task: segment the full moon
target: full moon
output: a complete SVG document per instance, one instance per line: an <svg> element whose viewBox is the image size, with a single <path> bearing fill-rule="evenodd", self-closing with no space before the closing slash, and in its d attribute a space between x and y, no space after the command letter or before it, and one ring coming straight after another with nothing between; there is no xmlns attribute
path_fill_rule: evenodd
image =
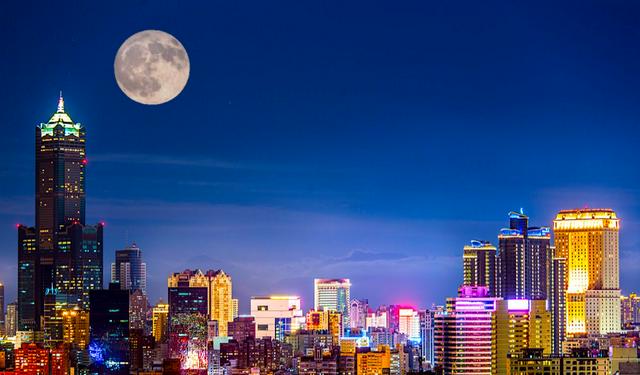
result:
<svg viewBox="0 0 640 375"><path fill-rule="evenodd" d="M162 104L171 100L181 93L189 78L190 66L188 55L182 44L173 36L165 32L157 30L145 30L132 35L122 44L117 53L114 64L115 78L121 90L131 99L139 103L150 105Z"/></svg>

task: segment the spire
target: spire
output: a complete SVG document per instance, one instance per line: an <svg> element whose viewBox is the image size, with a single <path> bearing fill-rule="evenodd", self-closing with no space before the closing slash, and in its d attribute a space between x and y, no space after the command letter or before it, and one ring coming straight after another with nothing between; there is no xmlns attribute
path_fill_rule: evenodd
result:
<svg viewBox="0 0 640 375"><path fill-rule="evenodd" d="M59 98L58 103L58 107L57 112L64 112L64 100L62 94L62 90L60 90Z"/></svg>

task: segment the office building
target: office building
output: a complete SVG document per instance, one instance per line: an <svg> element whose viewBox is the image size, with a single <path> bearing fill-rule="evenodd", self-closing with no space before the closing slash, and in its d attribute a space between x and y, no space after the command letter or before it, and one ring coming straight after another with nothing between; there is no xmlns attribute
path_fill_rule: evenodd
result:
<svg viewBox="0 0 640 375"><path fill-rule="evenodd" d="M435 310L419 310L420 332L420 342L421 354L423 361L423 369L432 369L435 361L434 332L434 326Z"/></svg>
<svg viewBox="0 0 640 375"><path fill-rule="evenodd" d="M463 285L468 286L482 286L487 287L489 296L495 296L497 291L496 268L496 247L487 241L472 240L469 245L464 246L463 253Z"/></svg>
<svg viewBox="0 0 640 375"><path fill-rule="evenodd" d="M542 349L533 348L526 349L521 353L513 354L508 357L507 375L607 375L611 374L611 366L609 358L605 356L593 356L583 350L574 351L571 355L565 356L551 356L543 354Z"/></svg>
<svg viewBox="0 0 640 375"><path fill-rule="evenodd" d="M164 343L167 337L168 327L168 322L169 304L159 302L152 310L152 334L154 338L157 343Z"/></svg>
<svg viewBox="0 0 640 375"><path fill-rule="evenodd" d="M566 289L566 259L554 257L552 260L550 271L548 302L549 309L551 313L552 325L552 354L557 355L562 354L562 349L566 336Z"/></svg>
<svg viewBox="0 0 640 375"><path fill-rule="evenodd" d="M406 335L407 339L417 343L420 342L421 333L420 330L420 318L417 310L408 307L406 308L402 308L398 310L399 318L399 327L398 331L402 334Z"/></svg>
<svg viewBox="0 0 640 375"><path fill-rule="evenodd" d="M91 358L91 370L103 373L128 375L130 367L129 357L130 353L129 338L129 291L121 290L119 284L110 284L107 290L93 290L90 294L90 313L89 317L90 333L89 354Z"/></svg>
<svg viewBox="0 0 640 375"><path fill-rule="evenodd" d="M546 310L546 300L497 300L496 304L495 319L495 328L494 332L496 347L496 367L498 375L507 373L508 363L507 359L508 355L521 353L528 348L541 348L544 355L551 355L551 313Z"/></svg>
<svg viewBox="0 0 640 375"><path fill-rule="evenodd" d="M142 329L145 335L149 333L149 330L147 326L147 318L149 310L149 305L148 300L142 289L138 289L134 290L129 290L130 295L129 310L129 323L131 329ZM121 284L115 283L121 286Z"/></svg>
<svg viewBox="0 0 640 375"><path fill-rule="evenodd" d="M89 343L90 335L90 324L88 311L79 309L78 306L74 308L62 309L57 311L57 312L61 318L62 328L63 343L78 350L82 350L86 349Z"/></svg>
<svg viewBox="0 0 640 375"><path fill-rule="evenodd" d="M5 326L6 336L11 337L15 337L18 325L18 318L17 316L18 306L17 302L13 302L6 305Z"/></svg>
<svg viewBox="0 0 640 375"><path fill-rule="evenodd" d="M344 327L350 327L349 318L350 320L350 290L351 284L349 279L314 279L314 310L331 310L336 311L342 314Z"/></svg>
<svg viewBox="0 0 640 375"><path fill-rule="evenodd" d="M121 289L134 291L141 290L146 296L146 264L142 259L142 251L134 242L129 246L122 250L117 250L115 256L115 261L111 266L111 282L120 284Z"/></svg>
<svg viewBox="0 0 640 375"><path fill-rule="evenodd" d="M18 226L18 313L20 330L39 330L42 319L55 319L55 308L60 301L86 308L91 290L103 288L103 260L102 247L103 225L85 225L85 170L87 162L85 151L85 129L81 124L73 122L65 109L63 99L60 95L57 110L48 121L36 127L36 227Z"/></svg>
<svg viewBox="0 0 640 375"><path fill-rule="evenodd" d="M556 256L566 259L567 334L585 334L601 335L620 331L621 327L619 276L619 239L620 220L612 209L586 209L564 210L559 212L554 221L554 231L556 250Z"/></svg>
<svg viewBox="0 0 640 375"><path fill-rule="evenodd" d="M459 297L447 299L446 311L435 313L435 348L436 364L441 367L445 374L484 374L488 375L496 373L496 344L494 340L494 314L496 310L497 297L488 297L488 291L486 287L462 287L459 292Z"/></svg>
<svg viewBox="0 0 640 375"><path fill-rule="evenodd" d="M350 314L350 328L356 328L365 329L367 328L366 323L367 314L369 313L369 305L367 299L354 299L351 301Z"/></svg>
<svg viewBox="0 0 640 375"><path fill-rule="evenodd" d="M256 331L256 338L262 338L267 337L276 338L281 337L298 329L300 324L304 322L304 315L301 306L301 300L299 296L283 296L276 295L272 296L261 296L252 297L250 302L251 316L255 317Z"/></svg>
<svg viewBox="0 0 640 375"><path fill-rule="evenodd" d="M528 227L528 217L521 212L509 212L510 227L501 229L498 237L499 241L498 262L499 266L498 289L498 296L507 299L536 299L547 300L548 269L551 260L550 231L548 227Z"/></svg>
<svg viewBox="0 0 640 375"><path fill-rule="evenodd" d="M637 326L640 326L640 298L634 293L632 293L627 296L621 296L621 321L623 328L628 329L632 329Z"/></svg>
<svg viewBox="0 0 640 375"><path fill-rule="evenodd" d="M175 273L169 277L168 282L169 289L180 287L185 293L190 288L206 288L205 302L206 314L210 320L216 320L219 324L219 336L227 336L227 324L233 320L234 310L232 294L232 283L231 276L220 270L210 270L204 273L200 270L186 270L180 273ZM171 319L171 299L169 302L170 306L169 319ZM199 291L193 293L201 294ZM199 307L196 310L201 311ZM198 297L199 301L202 298Z"/></svg>

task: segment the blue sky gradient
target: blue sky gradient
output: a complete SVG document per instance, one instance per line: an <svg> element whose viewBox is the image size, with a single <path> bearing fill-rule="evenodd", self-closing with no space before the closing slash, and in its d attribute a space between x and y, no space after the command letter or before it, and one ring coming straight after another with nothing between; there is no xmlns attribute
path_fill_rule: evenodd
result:
<svg viewBox="0 0 640 375"><path fill-rule="evenodd" d="M550 225L557 210L585 206L614 208L623 219L621 235L621 282L624 293L640 289L639 121L640 117L640 3L618 1L516 2L430 2L246 1L175 4L159 1L81 2L12 2L5 4L0 20L5 52L0 60L2 136L0 140L0 278L7 286L7 300L16 298L16 223L34 223L34 127L54 113L59 89L64 90L66 107L73 119L86 125L88 141L87 221L106 221L105 260L107 271L115 250L134 240L143 250L148 266L151 299L166 298L166 275L187 268L222 268L231 274L242 311L248 311L248 296L272 293L302 294L305 308L311 307L313 277L351 277L353 296L369 298L372 303L413 303L425 307L453 295L461 279L461 248L473 238L495 241L499 228L507 224L507 211L523 207L534 225ZM113 77L113 60L118 47L130 35L143 29L159 29L175 35L188 50L192 74L183 94L163 106L143 106L122 95Z"/></svg>

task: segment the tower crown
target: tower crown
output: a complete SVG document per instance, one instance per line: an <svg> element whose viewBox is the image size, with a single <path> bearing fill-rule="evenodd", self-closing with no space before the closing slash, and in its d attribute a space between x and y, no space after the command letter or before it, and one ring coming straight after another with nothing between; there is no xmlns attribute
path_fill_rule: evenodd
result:
<svg viewBox="0 0 640 375"><path fill-rule="evenodd" d="M63 128L65 136L72 135L79 137L81 132L82 126L80 123L74 123L69 114L65 112L64 105L64 100L62 94L61 90L58 100L57 111L52 116L47 123L41 123L38 127L41 132L41 136L54 136L54 129L59 126Z"/></svg>

